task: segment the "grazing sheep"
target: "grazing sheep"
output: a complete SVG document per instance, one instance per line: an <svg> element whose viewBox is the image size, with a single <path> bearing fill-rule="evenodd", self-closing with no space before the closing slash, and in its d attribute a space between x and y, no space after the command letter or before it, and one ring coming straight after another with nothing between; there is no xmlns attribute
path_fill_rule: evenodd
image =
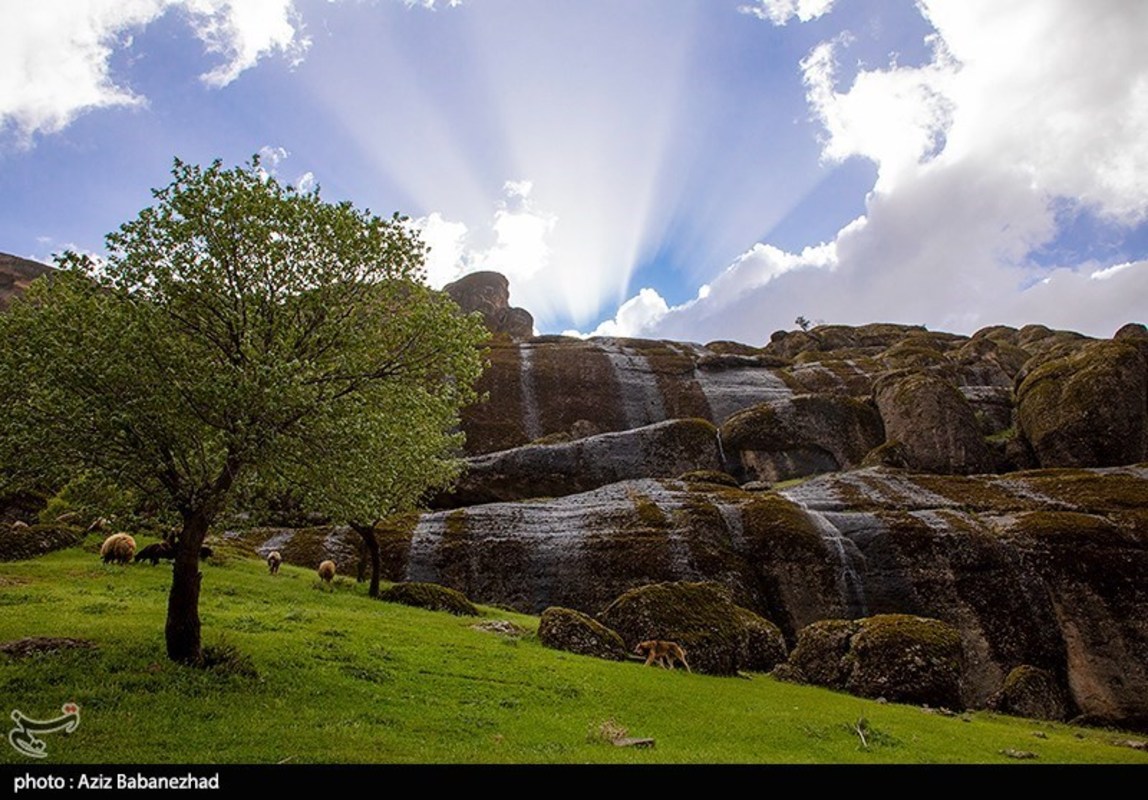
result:
<svg viewBox="0 0 1148 800"><path fill-rule="evenodd" d="M147 561L151 561L152 566L157 565L160 559L174 560L176 554L174 546L166 540L164 540L145 547L138 552L135 557L135 562Z"/></svg>
<svg viewBox="0 0 1148 800"><path fill-rule="evenodd" d="M267 559L270 575L277 575L282 562L282 557L278 550L272 551L267 555Z"/></svg>
<svg viewBox="0 0 1148 800"><path fill-rule="evenodd" d="M325 583L330 584L336 573L336 566L334 562L330 560L325 560L318 566L318 574L320 579Z"/></svg>
<svg viewBox="0 0 1148 800"><path fill-rule="evenodd" d="M201 561L205 561L210 558L214 555L213 549L208 546L201 546L199 553L199 558Z"/></svg>
<svg viewBox="0 0 1148 800"><path fill-rule="evenodd" d="M105 539L100 549L100 555L105 564L115 561L120 564L126 564L130 563L135 553L136 543L133 537L126 533L116 533Z"/></svg>

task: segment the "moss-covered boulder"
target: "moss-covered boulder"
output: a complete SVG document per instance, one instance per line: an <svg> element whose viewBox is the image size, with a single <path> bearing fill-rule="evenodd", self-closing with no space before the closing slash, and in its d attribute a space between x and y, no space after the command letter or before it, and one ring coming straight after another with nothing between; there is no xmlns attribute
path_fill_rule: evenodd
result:
<svg viewBox="0 0 1148 800"><path fill-rule="evenodd" d="M75 546L83 539L83 532L77 528L59 524L48 525L0 524L0 561L11 561L31 559L53 551Z"/></svg>
<svg viewBox="0 0 1148 800"><path fill-rule="evenodd" d="M1071 702L1065 685L1049 671L1030 665L1020 665L1009 672L1000 691L989 700L989 707L1000 712L1030 718L1057 721L1067 720L1071 713Z"/></svg>
<svg viewBox="0 0 1148 800"><path fill-rule="evenodd" d="M812 474L849 468L858 465L869 451L883 441L884 433L880 417L873 407L850 397L810 394L764 403L739 412L730 417L721 428L723 448L729 459L737 458L743 480L763 480L776 482Z"/></svg>
<svg viewBox="0 0 1148 800"><path fill-rule="evenodd" d="M685 648L692 669L696 672L720 675L732 675L742 670L767 672L786 657L786 646L780 630L772 623L756 614L735 604L726 589L718 584L701 582L666 582L633 589L620 596L598 616L603 623L618 632L629 648L646 639L672 640Z"/></svg>
<svg viewBox="0 0 1148 800"><path fill-rule="evenodd" d="M844 690L849 676L850 663L847 659L852 639L860 628L860 623L852 620L831 619L819 621L802 628L798 634L797 642L786 663L790 670L796 671L796 680L838 690Z"/></svg>
<svg viewBox="0 0 1148 800"><path fill-rule="evenodd" d="M941 621L908 615L879 615L857 620L823 620L804 627L781 675L782 678L845 691L867 697L883 697L894 702L917 703L940 707L961 708L961 680L964 661L960 634L955 628Z"/></svg>
<svg viewBox="0 0 1148 800"><path fill-rule="evenodd" d="M546 647L609 660L623 661L627 655L625 644L618 634L587 615L575 610L559 607L549 607L542 613L538 630L539 641Z"/></svg>
<svg viewBox="0 0 1148 800"><path fill-rule="evenodd" d="M888 440L900 442L909 467L916 470L941 474L966 474L988 472L992 465L992 458L969 402L955 386L935 376L920 372L894 372L878 381L875 388L877 404Z"/></svg>
<svg viewBox="0 0 1148 800"><path fill-rule="evenodd" d="M961 708L961 679L963 667L963 654L960 633L952 626L938 620L906 615L894 614L875 616L861 620L859 630L851 639L847 659L850 663L850 673L845 686L848 692L867 697L883 697L894 702L917 703L938 707Z"/></svg>
<svg viewBox="0 0 1148 800"><path fill-rule="evenodd" d="M1139 348L1128 340L1088 342L1067 355L1047 361L1026 375L1017 390L1018 421L1042 467L1091 467L1114 466L1138 462L1148 458L1148 366Z"/></svg>
<svg viewBox="0 0 1148 800"><path fill-rule="evenodd" d="M396 584L380 592L379 600L435 611L443 611L460 616L479 616L479 610L459 591L433 583L417 582L405 582Z"/></svg>

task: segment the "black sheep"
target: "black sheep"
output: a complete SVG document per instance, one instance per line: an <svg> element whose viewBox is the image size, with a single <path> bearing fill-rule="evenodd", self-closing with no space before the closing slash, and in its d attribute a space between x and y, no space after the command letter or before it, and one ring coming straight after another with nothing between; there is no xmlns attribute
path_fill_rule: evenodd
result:
<svg viewBox="0 0 1148 800"><path fill-rule="evenodd" d="M151 561L152 566L157 565L160 559L174 560L175 556L175 551L173 546L168 541L164 540L147 546L140 551L135 557L135 562L146 561Z"/></svg>

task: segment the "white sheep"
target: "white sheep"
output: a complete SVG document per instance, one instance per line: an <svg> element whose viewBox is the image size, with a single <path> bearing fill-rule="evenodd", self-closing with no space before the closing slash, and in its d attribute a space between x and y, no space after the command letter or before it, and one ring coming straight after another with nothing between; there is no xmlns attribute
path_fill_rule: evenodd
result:
<svg viewBox="0 0 1148 800"><path fill-rule="evenodd" d="M335 576L336 572L336 563L330 560L325 560L318 566L318 574L320 579L325 583L330 584Z"/></svg>
<svg viewBox="0 0 1148 800"><path fill-rule="evenodd" d="M115 561L120 564L127 564L131 562L136 550L136 543L133 537L126 533L117 533L108 537L102 544L100 550L100 555L105 564Z"/></svg>

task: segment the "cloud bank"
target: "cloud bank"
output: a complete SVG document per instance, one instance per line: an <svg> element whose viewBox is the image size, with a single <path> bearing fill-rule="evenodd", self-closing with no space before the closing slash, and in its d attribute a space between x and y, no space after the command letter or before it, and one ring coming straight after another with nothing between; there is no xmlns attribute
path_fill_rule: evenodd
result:
<svg viewBox="0 0 1148 800"><path fill-rule="evenodd" d="M1148 288L1148 261L1127 260L1117 264L1039 264L1033 254L1057 235L1059 225L1082 213L1127 230L1148 220L1148 52L1140 40L1148 25L1148 5L1111 1L1083 4L1068 0L1031 0L1006 4L985 0L952 3L924 0L918 6L937 32L931 37L932 59L922 66L860 69L847 89L839 86L838 61L848 56L849 35L817 45L801 63L810 111L823 127L822 158L830 163L858 157L873 161L879 173L862 217L842 229L833 240L792 254L759 243L735 261L694 300L665 310L646 288L598 329L617 334L700 339L731 338L763 343L776 328L792 328L796 316L853 324L877 320L928 323L931 327L970 332L986 324L1039 322L1109 336L1122 321L1143 319ZM781 25L797 10L794 4L766 4L791 11L759 15ZM636 315L636 307L657 311Z"/></svg>

